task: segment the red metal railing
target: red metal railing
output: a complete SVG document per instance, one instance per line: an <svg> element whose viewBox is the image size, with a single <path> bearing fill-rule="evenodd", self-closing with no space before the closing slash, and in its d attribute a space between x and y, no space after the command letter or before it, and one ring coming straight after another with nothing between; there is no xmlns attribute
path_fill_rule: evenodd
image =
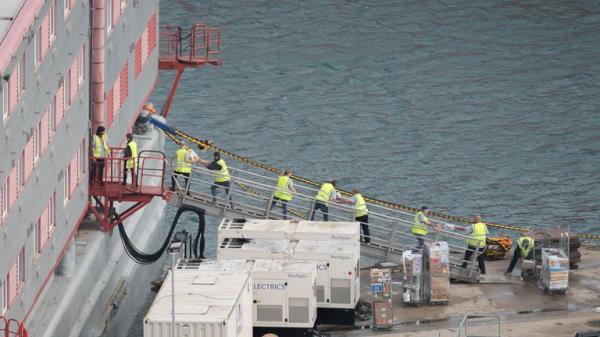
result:
<svg viewBox="0 0 600 337"><path fill-rule="evenodd" d="M22 322L18 321L14 319L8 319L3 316L0 316L0 337L28 337L29 335Z"/></svg>
<svg viewBox="0 0 600 337"><path fill-rule="evenodd" d="M100 221L104 231L108 231L145 206L155 197L167 198L168 196L164 187L164 179L166 168L166 160L163 152L157 151L140 151L134 165L134 175L128 180L129 184L123 185L126 172L125 168L127 161L132 159L124 156L125 148L111 148L109 157L104 158L104 165L102 181L97 181L91 176L89 192L96 201L100 211L90 203L90 209ZM134 204L117 216L113 216L114 202L129 202ZM95 164L91 158L91 164Z"/></svg>
<svg viewBox="0 0 600 337"><path fill-rule="evenodd" d="M159 55L160 61L165 67L168 63L169 68L175 68L174 64L169 63L179 63L190 66L198 66L206 64L220 65L222 61L214 57L214 55L220 54L220 45L221 33L219 29L213 28L203 23L198 23L193 25L189 29L168 25L161 25L159 36Z"/></svg>

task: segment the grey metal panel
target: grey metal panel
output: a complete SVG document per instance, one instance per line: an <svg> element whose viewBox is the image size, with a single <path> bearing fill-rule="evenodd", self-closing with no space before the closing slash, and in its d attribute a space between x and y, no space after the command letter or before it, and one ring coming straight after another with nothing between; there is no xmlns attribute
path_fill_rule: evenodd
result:
<svg viewBox="0 0 600 337"><path fill-rule="evenodd" d="M257 322L283 322L283 307L280 305L260 305L260 304L256 306Z"/></svg>
<svg viewBox="0 0 600 337"><path fill-rule="evenodd" d="M309 298L289 298L289 322L294 323L305 323L309 322Z"/></svg>
<svg viewBox="0 0 600 337"><path fill-rule="evenodd" d="M318 285L316 286L317 302L319 302L321 303L325 302L325 287L322 285Z"/></svg>
<svg viewBox="0 0 600 337"><path fill-rule="evenodd" d="M349 279L340 279L332 278L330 282L331 288L330 286L331 296L331 300L330 298L331 303L335 303L350 304L351 302L351 283Z"/></svg>

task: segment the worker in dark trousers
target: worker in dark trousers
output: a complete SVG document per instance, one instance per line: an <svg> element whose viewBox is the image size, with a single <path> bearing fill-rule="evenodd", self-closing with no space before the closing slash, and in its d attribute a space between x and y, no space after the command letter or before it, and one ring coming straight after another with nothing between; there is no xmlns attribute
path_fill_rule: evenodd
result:
<svg viewBox="0 0 600 337"><path fill-rule="evenodd" d="M363 234L361 237L361 241L366 243L370 243L370 234L368 224L369 220L368 215L368 211L366 203L363 197L358 189L354 188L351 193L353 194L351 198L340 198L340 200L346 203L353 205L354 220L359 222L362 229Z"/></svg>
<svg viewBox="0 0 600 337"><path fill-rule="evenodd" d="M337 182L334 180L323 184L320 189L315 198L314 206L311 212L310 220L313 221L315 214L317 210L321 210L323 217L323 221L328 221L328 206L330 201L338 202L338 194L335 188Z"/></svg>
<svg viewBox="0 0 600 337"><path fill-rule="evenodd" d="M231 179L226 162L221 158L220 152L213 152L213 161L211 162L200 158L198 161L208 169L214 171L215 171L214 178L214 182L211 188L212 202L216 204L216 191L218 187L224 188L225 192L228 197L229 202L232 208L233 208L232 198L230 194L230 185Z"/></svg>
<svg viewBox="0 0 600 337"><path fill-rule="evenodd" d="M104 126L97 126L96 132L93 136L92 151L92 161L91 172L92 182L97 183L103 185L103 175L105 164L105 158L110 156L110 150L108 144L108 137Z"/></svg>
<svg viewBox="0 0 600 337"><path fill-rule="evenodd" d="M523 257L525 259L533 259L534 242L535 242L533 238L526 236L521 236L517 241L512 258L507 270L506 270L505 274L509 275L512 274L514 267L519 259L519 258Z"/></svg>
<svg viewBox="0 0 600 337"><path fill-rule="evenodd" d="M123 181L122 185L127 185L127 180L128 170L131 174L131 181L132 185L137 186L136 175L137 161L138 153L137 144L133 138L133 134L128 132L127 136L127 146L125 150L124 157L126 159L124 163L123 177Z"/></svg>
<svg viewBox="0 0 600 337"><path fill-rule="evenodd" d="M296 191L293 184L293 180L291 178L292 174L292 170L286 169L288 170L284 170L283 174L278 177L277 185L275 191L273 195L273 199L270 206L270 211L276 206L277 202L281 203L283 219L285 220L287 217L287 203L291 201L293 197L293 195Z"/></svg>
<svg viewBox="0 0 600 337"><path fill-rule="evenodd" d="M481 217L479 215L475 215L474 220L475 223L471 226L464 228L464 230L471 233L471 238L466 240L467 242L467 247L463 261L462 268L466 268L469 261L470 261L472 254L478 254L477 257L480 274L486 274L485 264L484 257L484 253L486 245L486 239L488 232L486 224L481 221Z"/></svg>

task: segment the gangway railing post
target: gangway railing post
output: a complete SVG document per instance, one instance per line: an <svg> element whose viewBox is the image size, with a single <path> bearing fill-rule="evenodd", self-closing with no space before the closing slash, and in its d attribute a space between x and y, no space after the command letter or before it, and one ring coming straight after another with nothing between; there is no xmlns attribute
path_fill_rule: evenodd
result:
<svg viewBox="0 0 600 337"><path fill-rule="evenodd" d="M270 206L273 200L275 192L275 190L270 194L270 197L267 201L265 208L265 219L269 219L270 211L271 211L271 207Z"/></svg>
<svg viewBox="0 0 600 337"><path fill-rule="evenodd" d="M391 235L388 241L388 249L386 255L388 258L391 254L392 246L395 236L398 225L397 221L396 223L395 221L392 230Z"/></svg>
<svg viewBox="0 0 600 337"><path fill-rule="evenodd" d="M475 267L475 262L477 259L479 251L478 247L471 255L470 260L468 263L469 264L468 269L468 277L471 278L472 278L474 269ZM469 249L470 248L468 244L466 248L467 249Z"/></svg>
<svg viewBox="0 0 600 337"><path fill-rule="evenodd" d="M306 220L311 220L312 217L314 212L314 206L317 200L313 199L308 210L307 217L306 215Z"/></svg>

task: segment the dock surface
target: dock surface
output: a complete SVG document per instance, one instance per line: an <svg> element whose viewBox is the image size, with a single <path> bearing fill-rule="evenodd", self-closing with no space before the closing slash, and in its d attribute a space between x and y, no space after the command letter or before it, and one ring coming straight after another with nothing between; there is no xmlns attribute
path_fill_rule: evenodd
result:
<svg viewBox="0 0 600 337"><path fill-rule="evenodd" d="M528 282L521 282L518 276L513 276L515 283L492 283L478 284L452 283L449 305L441 305L403 306L400 290L400 273L394 273L393 301L395 326L389 331L372 331L370 327L371 321L356 322L364 329L348 331L337 331L333 328L326 330L333 336L429 336L454 336L464 314L475 314L500 315L502 323L502 336L574 336L576 332L587 331L600 331L600 312L595 312L600 305L600 248L581 247L582 259L577 268L570 271L569 288L566 294L547 294L534 283ZM495 334L489 331L495 326L492 320L483 319L469 325L474 333L489 337ZM372 300L370 290L369 269L365 268L361 274L361 299L368 302ZM490 275L501 275L508 264L508 259L499 261L486 261L486 266ZM516 267L512 275L518 275L520 271Z"/></svg>

